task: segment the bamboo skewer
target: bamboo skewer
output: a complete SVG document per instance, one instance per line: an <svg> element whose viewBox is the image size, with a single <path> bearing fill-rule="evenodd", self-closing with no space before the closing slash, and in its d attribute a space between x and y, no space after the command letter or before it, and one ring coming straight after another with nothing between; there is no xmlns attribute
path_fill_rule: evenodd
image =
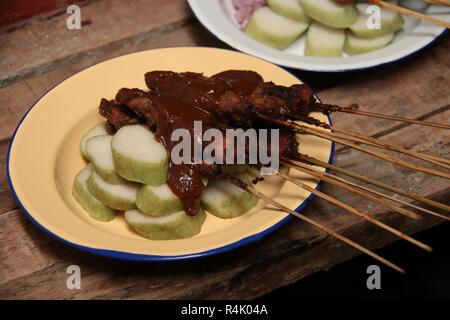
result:
<svg viewBox="0 0 450 320"><path fill-rule="evenodd" d="M330 134L338 138L343 138L343 139L368 145L393 151L402 153L416 158L439 166L450 170L450 160L445 158L437 157L421 153L408 150L398 145L393 144L382 140L350 131L339 129L313 118L307 118L305 122L308 123L313 123L317 127L307 127L310 129L320 133ZM297 123L290 121L284 121L291 125L298 125ZM333 130L333 132L328 132L321 129ZM281 120L277 122L281 124Z"/></svg>
<svg viewBox="0 0 450 320"><path fill-rule="evenodd" d="M330 134L340 134L337 136L348 140L363 143L369 145L387 149L409 155L428 162L441 166L445 168L450 168L450 159L439 157L408 150L399 145L393 144L389 142L369 136L348 130L344 130L340 129L311 117L302 120L305 122L314 124L317 128L321 128L334 131ZM449 166L443 165L441 164L448 164Z"/></svg>
<svg viewBox="0 0 450 320"><path fill-rule="evenodd" d="M432 252L432 248L425 244L385 224L368 214L362 212L322 192L310 187L309 186L282 173L278 171L277 175L290 182L310 192L323 199L328 201L345 210L364 219L377 226L407 241L428 252Z"/></svg>
<svg viewBox="0 0 450 320"><path fill-rule="evenodd" d="M421 166L414 163L409 162L391 157L383 153L379 152L351 143L339 138L333 137L330 133L326 133L322 130L315 128L311 128L300 124L273 119L272 121L276 123L280 124L284 126L289 126L291 129L296 130L301 133L307 133L312 134L331 141L337 142L344 145L351 147L355 149L377 157L382 159L410 169L425 173L443 178L450 179L450 174Z"/></svg>
<svg viewBox="0 0 450 320"><path fill-rule="evenodd" d="M437 5L450 6L450 1L446 0L422 0L425 2L435 5Z"/></svg>
<svg viewBox="0 0 450 320"><path fill-rule="evenodd" d="M305 122L314 124L317 127L308 127L312 130L316 130L320 133L330 134L338 138L342 138L346 140L389 150L402 153L447 169L450 169L450 159L441 158L405 149L400 146L369 136L364 135L354 132L340 129L323 122L321 122L313 118L300 119ZM284 126L291 127L299 124L291 121L274 120L267 117L262 116L262 118L268 121L275 122ZM322 129L333 130L333 132L319 131Z"/></svg>
<svg viewBox="0 0 450 320"><path fill-rule="evenodd" d="M331 134L336 136L336 137L355 142L363 143L364 144L385 149L402 153L413 157L422 160L426 161L447 169L450 169L450 159L447 159L426 154L414 151L408 150L399 145L394 144L383 140L361 134L350 130L346 130L340 129L323 122L320 122L318 128L310 128L318 130L325 129L332 130ZM294 121L289 123L295 123Z"/></svg>
<svg viewBox="0 0 450 320"><path fill-rule="evenodd" d="M448 0L434 0L437 2L441 4L446 6L450 6L450 1Z"/></svg>
<svg viewBox="0 0 450 320"><path fill-rule="evenodd" d="M404 205L421 211L430 215L440 218L444 220L450 221L450 217L445 216L436 212L420 207L415 205L387 195L382 193L351 182L326 172L322 172L306 164L299 163L295 163L291 161L287 161L283 158L283 163L295 169L302 171L313 171L316 178L324 180L328 178L339 181L343 183L351 186L377 195L384 198Z"/></svg>
<svg viewBox="0 0 450 320"><path fill-rule="evenodd" d="M369 194L356 188L331 177L300 166L287 159L283 159L283 162L294 168L307 174L323 180L329 183L340 187L345 190L352 192L370 200L385 207L395 211L410 218L416 219L420 219L419 215L413 212L387 202Z"/></svg>
<svg viewBox="0 0 450 320"><path fill-rule="evenodd" d="M450 1L448 0L422 0L425 2L436 5L450 6Z"/></svg>
<svg viewBox="0 0 450 320"><path fill-rule="evenodd" d="M425 173L439 177L450 179L450 174L421 166L417 164L394 158L383 153L379 152L351 143L339 138L335 138L330 134L320 133L310 128L304 127L302 130L307 133L313 134L325 139L336 142L353 148L360 151L374 156L389 162L417 171Z"/></svg>
<svg viewBox="0 0 450 320"><path fill-rule="evenodd" d="M418 12L402 7L394 4L379 0L368 0L369 2L379 6L383 8L389 9L405 15L411 16L434 24L442 26L446 28L450 28L450 23L446 21L435 18Z"/></svg>
<svg viewBox="0 0 450 320"><path fill-rule="evenodd" d="M358 250L372 257L378 261L384 264L401 273L406 272L402 268L393 263L361 245L349 239L330 228L322 224L311 219L304 215L292 210L285 206L275 201L269 197L258 191L254 188L249 186L238 179L233 177L229 175L224 174L224 178L231 183L244 190L252 194L262 200L283 211L287 212L296 217L312 225L322 231L336 238Z"/></svg>
<svg viewBox="0 0 450 320"><path fill-rule="evenodd" d="M446 211L450 213L450 206L444 204L415 194L410 193L402 189L394 187L373 179L364 176L356 173L325 162L302 154L297 155L299 161L303 161L340 173L358 180L363 181L370 184L378 187L401 195L420 202Z"/></svg>
<svg viewBox="0 0 450 320"><path fill-rule="evenodd" d="M433 127L450 130L450 125L446 124L442 124L438 123L425 121L406 118L396 116L380 114L366 111L359 110L354 108L341 107L332 105L328 106L332 110L326 110L328 109L323 107L319 104L315 104L315 109L325 112L341 112L345 113L371 117L395 121L421 125Z"/></svg>
<svg viewBox="0 0 450 320"><path fill-rule="evenodd" d="M418 159L426 161L445 168L450 169L450 160L445 158L437 157L405 149L403 147L378 139L369 136L361 135L357 133L351 131L347 131L337 128L333 126L330 126L330 129L339 134L339 137L346 139L355 139L350 141L356 141L373 146L379 147L409 155Z"/></svg>

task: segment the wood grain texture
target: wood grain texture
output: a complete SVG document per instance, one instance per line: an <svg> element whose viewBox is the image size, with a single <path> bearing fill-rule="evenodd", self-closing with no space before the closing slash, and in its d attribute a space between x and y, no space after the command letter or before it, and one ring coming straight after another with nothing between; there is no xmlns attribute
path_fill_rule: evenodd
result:
<svg viewBox="0 0 450 320"><path fill-rule="evenodd" d="M85 253L58 242L38 229L18 208L11 195L3 169L0 178L0 299L25 298L77 299L88 298L108 299L219 298L253 298L321 270L327 269L358 254L355 250L297 220L293 221L261 241L222 255L189 262L161 264L145 264L110 260ZM99 61L138 50L171 46L225 46L192 20L184 1L153 0L125 2L102 0L87 4L82 10L83 19L90 19L92 23L88 26L90 34L69 34L62 30L51 31L65 21L65 17L57 15L47 21L36 20L24 27L0 37L8 45L0 50L0 57L12 56L0 61L2 68L0 98L0 165L4 170L6 163L6 152L13 131L22 116L34 101L54 85L71 75ZM450 117L449 58L450 37L447 37L437 45L409 60L374 71L347 76L335 75L323 82L323 75L300 73L307 82L320 84L320 96L325 102L346 105L356 102L364 109L447 123ZM407 170L347 148L341 148L335 158L335 164L448 204L450 199L450 185L448 181ZM341 114L334 114L333 119L337 126L377 136L415 150L450 158L450 135L445 131ZM391 235L317 198L307 208L304 213L371 248L377 248L397 240ZM431 227L441 221L429 218L418 221L408 219L324 183L323 191L356 207L409 234ZM82 289L73 291L66 288L66 268L72 264L80 265L82 273ZM148 4L149 10L156 13L150 20L141 9L143 3ZM109 16L99 21L97 14L108 7L112 7ZM47 30L48 38L62 42L47 42L37 30ZM64 37L69 35L78 45L75 49ZM30 44L22 39L27 36L31 37ZM108 30L112 21L118 25ZM134 17L138 23L130 23ZM123 11L127 14L120 18Z"/></svg>
<svg viewBox="0 0 450 320"><path fill-rule="evenodd" d="M72 63L107 50L129 45L133 41L137 42L166 33L183 25L192 17L185 1L175 0L140 0L122 1L104 0L88 3L81 7L81 18L83 27L78 30L69 30L66 26L67 15L64 10L57 14L51 14L47 18L37 19L28 25L12 32L2 34L2 49L0 53L0 63L2 72L0 76L0 87L4 86L29 75L39 74L53 69L62 65Z"/></svg>
<svg viewBox="0 0 450 320"><path fill-rule="evenodd" d="M186 46L209 46L222 47L222 43L215 38L210 34L206 33L199 24L192 23L186 26L181 27L173 31L154 38L152 37L136 43L130 44L130 46L121 47L101 53L78 62L53 70L41 75L24 79L6 87L0 89L0 128L0 145L1 149L0 162L1 167L5 169L6 163L6 155L9 145L9 140L20 120L26 112L36 101L41 96L58 83L78 72L96 63L115 57L136 51L163 47ZM5 170L0 172L0 214L18 207L14 201L8 187Z"/></svg>
<svg viewBox="0 0 450 320"><path fill-rule="evenodd" d="M295 281L302 277L345 260L357 254L354 250L299 221L295 220L260 242L220 256L189 262L155 265L111 261L74 250L51 239L36 228L18 210L9 212L0 216L0 254L3 258L0 274L0 298L144 298L148 299L167 298L248 298L255 297L275 288ZM449 201L450 189L447 181L416 173L401 170L382 161L363 155L358 155L355 150L337 156L335 164L360 172L367 172L385 181L441 201ZM338 230L345 235L370 247L375 248L396 240L393 236L320 200L316 200L304 211L307 215ZM384 210L377 206L326 184L324 191L375 216L407 233L413 233L438 223L436 219L411 220ZM450 138L443 134L438 137L440 144L426 132L408 127L392 134L390 138L405 139L410 137L422 140L421 144L434 153L442 147L450 148ZM83 274L82 291L72 291L65 289L65 267L75 263L81 267Z"/></svg>
<svg viewBox="0 0 450 320"><path fill-rule="evenodd" d="M445 37L439 44L411 59L370 72L360 75L356 78L321 93L319 97L328 103L346 106L357 104L363 110L401 116L415 119L424 120L446 109L450 103L450 77L450 37ZM401 123L358 116L353 116L341 113L337 113L332 116L337 126L344 128L351 127L362 133L376 136L380 136L402 127ZM448 118L441 121L448 123ZM425 108L429 111L424 112Z"/></svg>
<svg viewBox="0 0 450 320"><path fill-rule="evenodd" d="M0 167L2 168L0 176L0 215L5 212L15 209L18 207L14 200L7 180L6 173L6 167L7 155L10 139L1 141L0 142Z"/></svg>
<svg viewBox="0 0 450 320"><path fill-rule="evenodd" d="M152 265L112 261L83 253L59 243L40 231L17 209L0 215L0 255L2 259L0 274L0 298L144 298L148 299L167 298L249 298L258 296L275 288L295 281L302 277L345 260L357 254L354 250L296 220L260 242L227 254L199 261L160 265ZM337 154L336 164L380 179L391 184L443 201L449 201L450 189L447 181L408 171L351 150ZM378 247L397 239L390 235L320 200L316 200L304 212L317 220L335 228L349 237L371 247ZM375 205L357 198L331 186L325 184L323 191L378 217L405 232L412 233L434 225L439 220L431 219L415 221L387 212ZM429 134L429 128L416 128L408 126L391 134L387 138L401 142L420 141L412 149L423 148L434 154L442 149L450 150L450 137L442 131L433 136ZM65 269L72 264L80 265L83 273L83 288L80 292L67 290L65 286ZM431 118L436 121L450 116L450 111Z"/></svg>
<svg viewBox="0 0 450 320"><path fill-rule="evenodd" d="M5 88L0 88L0 116L0 141L10 137L15 127L23 115L41 95L58 83L72 75L96 63L118 56L137 51L155 48L181 46L211 46L220 47L222 43L211 35L206 33L199 24L192 24L187 26L181 27L172 32L166 33L158 37L153 37L135 43L131 42L126 46L121 46L114 49L110 49L75 63L70 64L37 76L23 79Z"/></svg>
<svg viewBox="0 0 450 320"><path fill-rule="evenodd" d="M7 25L44 13L55 10L62 5L62 1L56 0L44 0L32 1L32 2L24 0L4 0L0 2L0 12L2 13L0 16L0 27Z"/></svg>

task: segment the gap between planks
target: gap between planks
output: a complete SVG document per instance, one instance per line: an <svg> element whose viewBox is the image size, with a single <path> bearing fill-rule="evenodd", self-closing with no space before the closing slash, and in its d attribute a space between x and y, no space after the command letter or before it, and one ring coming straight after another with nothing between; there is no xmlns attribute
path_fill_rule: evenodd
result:
<svg viewBox="0 0 450 320"><path fill-rule="evenodd" d="M45 294L51 299L66 298L170 298L195 297L224 298L228 296L247 298L256 297L274 289L296 281L312 273L329 268L358 255L357 252L326 235L318 232L306 232L307 238L295 240L299 233L291 234L288 230L301 233L304 226L300 223L293 223L283 228L285 232L274 233L271 237L270 248L266 240L221 256L208 258L208 263L194 261L181 263L177 266L172 264L166 272L156 272L156 266L142 265L130 262L114 262L106 270L102 259L69 248L67 254L49 255L44 253L43 258L50 257L45 264L37 264L34 270L27 269L15 276L9 276L7 281L1 283L0 298L37 298ZM66 290L64 284L66 279L65 268L71 264L80 265L85 274L82 291L77 292ZM363 221L355 221L351 224L338 229L351 238L373 233L373 227ZM380 233L371 237L371 249L379 248L395 241L395 237L383 237ZM64 245L49 237L47 241L41 244L37 250L53 251L55 244L60 251ZM408 231L419 231L435 225L436 221L428 220ZM171 282L184 284L176 290L169 290ZM391 223L399 217L383 216ZM23 229L25 242L32 241ZM226 290L211 290L218 286L223 286ZM255 286L256 277L264 284ZM313 214L318 208L310 208L308 214ZM35 287L36 280L46 285ZM273 278L274 270L278 270L278 277ZM164 286L154 286L163 282ZM329 252L324 258L323 252ZM31 252L36 249L30 248Z"/></svg>
<svg viewBox="0 0 450 320"><path fill-rule="evenodd" d="M4 74L0 76L0 88L4 87L31 76L41 74L62 66L72 64L85 58L95 56L109 50L113 50L122 46L128 46L169 33L194 22L192 15L186 2L177 0L147 0L132 3L109 0L90 1L82 6L81 19L90 23L79 30L66 30L65 21L68 16L59 10L42 17L30 20L29 24L25 23L20 27L1 33L0 38L3 42L3 52L0 51L0 65L3 65ZM142 8L153 10L153 14L145 14ZM21 59L26 59L24 64L19 63ZM104 14L106 8L108 8L108 15ZM128 22L133 20L132 25Z"/></svg>
<svg viewBox="0 0 450 320"><path fill-rule="evenodd" d="M403 123L396 125L393 127L383 130L371 135L370 136L374 138L382 138L391 134L397 131L399 131L409 126L416 126L416 125L408 123ZM439 107L433 110L418 117L414 118L414 120L421 120L419 121L427 120L435 116L446 112L450 110L450 104L441 107ZM335 150L340 152L344 152L350 150L351 148L347 146L346 146L338 145ZM432 129L435 130L440 130L438 129Z"/></svg>

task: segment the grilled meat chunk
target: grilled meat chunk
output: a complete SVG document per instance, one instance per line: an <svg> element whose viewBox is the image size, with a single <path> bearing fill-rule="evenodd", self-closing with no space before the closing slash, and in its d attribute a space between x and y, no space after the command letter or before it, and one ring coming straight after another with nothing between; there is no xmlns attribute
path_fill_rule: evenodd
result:
<svg viewBox="0 0 450 320"><path fill-rule="evenodd" d="M172 148L179 142L170 139L174 129L183 128L189 131L193 138L194 121L202 121L203 129L214 128L222 131L224 144L219 156L226 160L227 146L232 142L226 140L225 128L278 128L269 119L306 119L314 106L315 99L311 90L302 85L294 85L289 87L279 86L271 82L264 82L260 75L252 71L228 70L209 77L193 72L178 73L169 71L153 71L145 74L145 81L149 91L133 88L134 89L123 88L118 91L114 100L102 99L99 109L101 115L108 119L108 127L112 133L124 125L140 123L148 126L164 144L170 156ZM204 188L201 177L211 178L221 176L221 164L199 163L175 164L170 160L169 169L168 185L183 203L183 209L192 216L199 210L199 198ZM298 150L298 144L294 132L281 127L278 149L274 151L281 157L294 158ZM249 159L250 144L246 141L244 159ZM203 147L208 144L203 142ZM235 160L237 153L235 148Z"/></svg>
<svg viewBox="0 0 450 320"><path fill-rule="evenodd" d="M122 126L136 124L140 122L138 117L129 108L124 105L122 105L113 100L102 99L99 108L99 113L108 120L107 129L113 133L122 127Z"/></svg>

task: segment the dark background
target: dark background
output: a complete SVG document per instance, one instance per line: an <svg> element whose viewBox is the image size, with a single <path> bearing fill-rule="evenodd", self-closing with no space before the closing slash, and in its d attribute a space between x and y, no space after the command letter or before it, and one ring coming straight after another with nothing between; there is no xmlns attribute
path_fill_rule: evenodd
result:
<svg viewBox="0 0 450 320"><path fill-rule="evenodd" d="M360 256L326 271L317 273L305 278L294 284L276 290L271 293L260 298L261 300L272 299L372 299L376 300L383 299L450 299L450 223L446 223L416 235L417 239L424 242L433 247L434 252L430 254L416 248L405 241L401 241L376 251L378 253L394 262L401 264L406 269L406 274L401 274L379 264L368 256ZM374 264L380 265L381 271L381 290L369 290L366 286L366 281L369 276L366 272L367 267Z"/></svg>

